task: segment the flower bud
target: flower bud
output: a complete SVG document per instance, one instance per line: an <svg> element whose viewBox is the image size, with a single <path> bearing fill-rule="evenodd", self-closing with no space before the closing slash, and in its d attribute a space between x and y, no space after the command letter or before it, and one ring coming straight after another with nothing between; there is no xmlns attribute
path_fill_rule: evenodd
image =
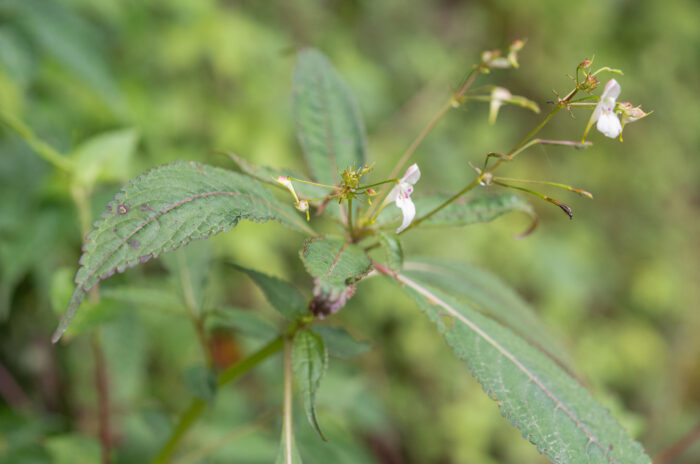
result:
<svg viewBox="0 0 700 464"><path fill-rule="evenodd" d="M583 90L587 91L591 91L595 89L599 85L599 81L596 77L591 74L587 75L583 83L582 84Z"/></svg>
<svg viewBox="0 0 700 464"><path fill-rule="evenodd" d="M578 66L579 69L583 69L588 68L592 65L592 60L585 59L585 60L581 62Z"/></svg>
<svg viewBox="0 0 700 464"><path fill-rule="evenodd" d="M298 205L299 201L299 200L291 181L289 177L287 176L279 176L275 181L287 188L292 194Z"/></svg>
<svg viewBox="0 0 700 464"><path fill-rule="evenodd" d="M628 102L622 102L617 105L617 109L622 113L621 121L623 126L628 123L634 122L645 117L651 113L646 113L642 110L640 106L634 107L632 103Z"/></svg>

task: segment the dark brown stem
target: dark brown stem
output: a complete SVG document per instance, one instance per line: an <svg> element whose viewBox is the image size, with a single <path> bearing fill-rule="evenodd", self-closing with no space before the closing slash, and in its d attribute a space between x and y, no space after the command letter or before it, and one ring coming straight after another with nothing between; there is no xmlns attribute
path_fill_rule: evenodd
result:
<svg viewBox="0 0 700 464"><path fill-rule="evenodd" d="M0 364L0 395L11 408L19 410L25 408L29 403L28 398L7 368L2 364Z"/></svg>
<svg viewBox="0 0 700 464"><path fill-rule="evenodd" d="M109 393L108 378L103 351L98 330L92 333L91 343L95 362L95 367L94 374L98 397L98 430L101 447L102 464L110 464L111 436L109 402Z"/></svg>
<svg viewBox="0 0 700 464"><path fill-rule="evenodd" d="M669 447L656 456L653 461L657 464L664 464L671 463L695 442L700 439L700 423L699 423L685 435Z"/></svg>

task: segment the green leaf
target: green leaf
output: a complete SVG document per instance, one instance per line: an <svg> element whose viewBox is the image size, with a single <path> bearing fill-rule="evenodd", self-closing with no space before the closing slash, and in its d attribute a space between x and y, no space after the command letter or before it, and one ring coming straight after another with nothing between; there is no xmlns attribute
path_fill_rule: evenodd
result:
<svg viewBox="0 0 700 464"><path fill-rule="evenodd" d="M396 279L403 291L412 298L438 328L459 359L465 361L470 372L481 384L485 392L498 403L502 414L521 431L522 435L555 463L651 463L640 444L631 439L606 409L594 400L588 392L553 361L514 332L476 310L471 304L408 275L398 275Z"/></svg>
<svg viewBox="0 0 700 464"><path fill-rule="evenodd" d="M431 259L414 259L405 264L403 275L436 288L469 305L473 309L507 327L557 361L565 368L570 369L571 362L565 350L557 340L551 336L534 311L521 297L495 275L465 263Z"/></svg>
<svg viewBox="0 0 700 464"><path fill-rule="evenodd" d="M370 350L370 345L366 343L357 340L343 328L323 325L314 325L311 330L321 336L328 350L329 354L342 358L352 358L363 354Z"/></svg>
<svg viewBox="0 0 700 464"><path fill-rule="evenodd" d="M24 30L45 52L91 87L115 110L120 111L124 109L124 104L119 90L104 60L104 51L100 50L98 37L95 30L69 9L64 7L61 2L48 2L40 0L5 0L3 7L6 8L16 23L21 24Z"/></svg>
<svg viewBox="0 0 700 464"><path fill-rule="evenodd" d="M294 375L303 398L306 415L311 426L323 440L327 441L320 428L316 415L315 400L317 392L328 365L328 354L322 337L309 330L301 330L295 334L292 357Z"/></svg>
<svg viewBox="0 0 700 464"><path fill-rule="evenodd" d="M148 287L132 285L123 285L103 287L100 288L100 296L102 300L112 300L116 301L140 308L154 309L170 313L189 317L188 311L185 305L173 290L166 287L168 282L161 282L161 286ZM61 308L61 310L65 309L66 303ZM71 291L73 286L71 282Z"/></svg>
<svg viewBox="0 0 700 464"><path fill-rule="evenodd" d="M394 234L389 234L379 231L377 235L379 243L386 253L387 261L387 266L394 271L398 271L402 269L404 260L404 256L402 246L398 235Z"/></svg>
<svg viewBox="0 0 700 464"><path fill-rule="evenodd" d="M192 241L230 230L242 219L260 222L275 220L293 229L313 233L292 207L280 203L255 180L237 173L198 163L180 161L153 169L133 180L119 192L107 206L107 210L95 224L93 230L87 237L76 278L76 287L60 324L52 338L54 342L61 337L85 296L99 281L133 266L185 245Z"/></svg>
<svg viewBox="0 0 700 464"><path fill-rule="evenodd" d="M314 178L323 184L337 184L338 172L348 168L365 166L366 160L366 139L365 130L358 107L348 87L324 55L314 49L306 49L299 53L293 80L294 111L297 124L297 135Z"/></svg>
<svg viewBox="0 0 700 464"><path fill-rule="evenodd" d="M276 310L289 319L296 320L306 315L308 311L308 302L299 292L299 291L290 284L275 277L231 263L232 266L248 275L263 292L267 300Z"/></svg>
<svg viewBox="0 0 700 464"><path fill-rule="evenodd" d="M205 325L206 330L211 331L218 328L232 328L240 332L245 335L266 340L269 340L280 334L279 331L271 324L257 315L255 311L244 309L225 307L206 314Z"/></svg>
<svg viewBox="0 0 700 464"><path fill-rule="evenodd" d="M359 280L369 272L372 266L371 261L362 248L357 245L349 243L340 237L318 237L306 240L303 248L300 252L300 256L308 272L315 278L326 282L334 286L340 286L349 285Z"/></svg>
<svg viewBox="0 0 700 464"><path fill-rule="evenodd" d="M491 221L505 214L518 211L523 212L530 216L534 223L536 219L535 211L529 203L517 195L510 192L492 192L488 193L470 193L461 197L421 223L421 227L428 226L462 226ZM450 198L450 195L439 194L425 197L418 197L414 199L418 218L431 211ZM378 225L386 225L396 222L400 222L402 217L400 211L396 208L391 207L385 209L377 220Z"/></svg>
<svg viewBox="0 0 700 464"><path fill-rule="evenodd" d="M100 134L87 140L77 147L71 155L75 168L74 172L76 181L81 185L91 189L97 181L123 181L128 179L131 161L139 137L137 132L132 129L123 129Z"/></svg>
<svg viewBox="0 0 700 464"><path fill-rule="evenodd" d="M216 395L217 385L217 378L214 372L205 366L201 365L189 367L185 372L183 380L185 385L188 390L194 397L206 402L212 402Z"/></svg>

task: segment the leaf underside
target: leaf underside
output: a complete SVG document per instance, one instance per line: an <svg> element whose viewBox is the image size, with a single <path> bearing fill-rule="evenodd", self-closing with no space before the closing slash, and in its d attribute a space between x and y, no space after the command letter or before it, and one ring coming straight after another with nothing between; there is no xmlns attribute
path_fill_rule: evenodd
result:
<svg viewBox="0 0 700 464"><path fill-rule="evenodd" d="M338 180L338 172L347 168L362 167L366 162L366 141L365 130L358 107L348 87L326 57L316 50L306 49L299 53L293 79L293 96L298 138L313 176L318 182L335 185Z"/></svg>
<svg viewBox="0 0 700 464"><path fill-rule="evenodd" d="M629 463L642 464L651 462L639 443L631 439L605 408L595 401L587 391L546 355L509 329L481 313L464 300L457 298L422 281L418 277L401 274L396 277L403 291L412 298L438 328L459 359L465 361L470 372L480 383L485 392L497 402L503 416L519 429L524 437L537 446L538 450L555 463L603 463L618 464Z"/></svg>
<svg viewBox="0 0 700 464"><path fill-rule="evenodd" d="M228 231L243 219L258 222L273 220L298 231L314 233L293 208L280 202L256 180L234 172L198 163L178 161L151 170L133 180L121 190L107 206L107 211L94 223L92 232L87 236L75 281L76 286L60 324L52 338L54 343L61 337L86 294L100 281L150 259L183 246L194 240L204 239L218 233Z"/></svg>

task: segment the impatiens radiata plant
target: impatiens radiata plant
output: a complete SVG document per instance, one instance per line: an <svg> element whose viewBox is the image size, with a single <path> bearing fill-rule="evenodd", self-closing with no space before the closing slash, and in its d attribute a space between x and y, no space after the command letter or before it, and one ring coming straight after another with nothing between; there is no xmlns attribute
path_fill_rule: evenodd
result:
<svg viewBox="0 0 700 464"><path fill-rule="evenodd" d="M473 102L487 103L490 123L495 123L501 106L514 105L540 114L538 104L499 85L472 86L479 79L494 78L501 69L516 68L524 41L515 41L507 49L484 52L462 82L402 154L397 154L392 172L380 172L369 157L364 124L351 90L323 54L309 48L299 52L293 79L293 108L298 138L308 167L306 172L256 165L237 153L220 159L227 168L180 160L151 169L122 187L92 227L85 221L86 238L74 289L52 341L60 341L86 296L93 296L100 281L195 241L230 231L242 220L257 222L275 221L296 232L282 238L297 241L300 259L309 275L309 288L301 288L240 262L232 265L259 286L269 302L287 322L269 343L223 370L211 366L205 377L218 388L236 379L280 351L283 372L279 463L301 463L293 426L295 394L300 396L304 414L319 440L327 440L316 412L316 396L329 364L329 346L358 343L345 331L325 325L338 311L368 311L366 307L353 307L353 298L367 278L379 280L404 292L436 327L435 338L443 337L502 413L538 451L556 463L647 463L651 460L604 406L598 403L577 379L556 340L548 335L530 307L493 275L465 263L405 255L401 237L423 227L456 227L485 223L510 212L524 212L532 218L531 233L537 222L533 201L545 200L573 218L570 206L537 190L540 185L592 198L588 191L559 182L498 176L498 169L521 158L534 145L559 145L577 150L593 145L585 139L593 125L606 137L621 138L625 126L648 115L637 105L619 102L621 71L607 67L594 70L592 60L581 61L572 77L572 88L549 101L550 111L507 152L485 152L483 160L454 168L463 170L466 184L446 187L447 194L429 194L421 188L421 159L414 155L433 128L454 109ZM168 462L178 454L181 441L209 404L200 398L193 398L152 462ZM589 123L572 140L538 138L540 132L562 108L567 113L583 112ZM206 339L201 314L192 314L199 336ZM333 233L319 234L321 224L336 227ZM601 94L599 87L601 76L607 76Z"/></svg>

